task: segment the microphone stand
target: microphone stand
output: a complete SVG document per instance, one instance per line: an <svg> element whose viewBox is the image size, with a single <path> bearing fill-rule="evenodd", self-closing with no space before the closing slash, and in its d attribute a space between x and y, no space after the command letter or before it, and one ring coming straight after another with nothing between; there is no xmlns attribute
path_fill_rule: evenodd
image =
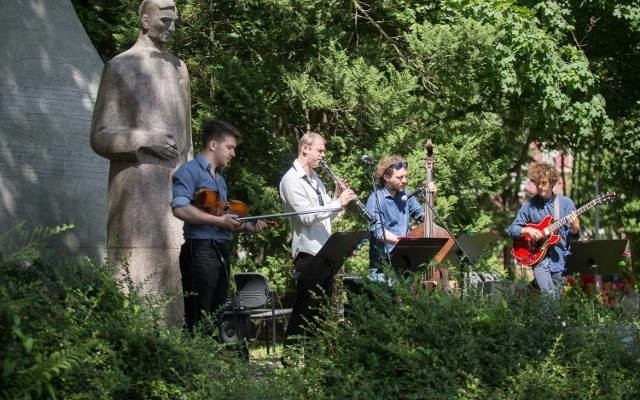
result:
<svg viewBox="0 0 640 400"><path fill-rule="evenodd" d="M475 265L454 236L446 223L429 203L427 200L425 203L428 206L432 213L438 220L453 240L458 250L457 253L460 259L459 269L460 271L460 298L463 302L464 290L464 284L465 264L468 268L466 270L468 280L468 272L474 268L475 268Z"/></svg>
<svg viewBox="0 0 640 400"><path fill-rule="evenodd" d="M407 195L405 191L405 195L401 196L401 200L405 202L408 202L410 198L417 196L424 196L425 194L425 190L427 189L427 185L426 184L412 191Z"/></svg>
<svg viewBox="0 0 640 400"><path fill-rule="evenodd" d="M375 178L375 170L373 165L370 165L371 178L372 184L372 192L375 197L376 212L378 221L373 221L372 224L379 223L381 227L382 233L383 245L385 256L387 260L389 267L391 267L391 258L390 253L388 249L387 243L385 223L381 208L380 200L378 194L377 190L377 186ZM373 241L370 245L376 246L377 237L376 239L374 236Z"/></svg>

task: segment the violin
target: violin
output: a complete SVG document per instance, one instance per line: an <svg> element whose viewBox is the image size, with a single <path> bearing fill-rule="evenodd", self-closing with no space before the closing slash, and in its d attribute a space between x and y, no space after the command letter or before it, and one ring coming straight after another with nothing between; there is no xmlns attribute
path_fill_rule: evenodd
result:
<svg viewBox="0 0 640 400"><path fill-rule="evenodd" d="M221 216L228 213L237 215L240 217L246 217L248 214L248 206L243 202L239 200L226 200L222 199L218 192L208 188L200 188L195 192L193 201L192 202L195 206L212 215Z"/></svg>

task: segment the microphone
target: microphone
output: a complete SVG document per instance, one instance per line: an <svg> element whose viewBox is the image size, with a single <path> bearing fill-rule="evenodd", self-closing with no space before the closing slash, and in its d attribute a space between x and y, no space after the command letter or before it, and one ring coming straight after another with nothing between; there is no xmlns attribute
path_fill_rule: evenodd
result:
<svg viewBox="0 0 640 400"><path fill-rule="evenodd" d="M421 193L424 189L424 187L422 187L415 190L408 195L406 193L401 196L401 200L405 202L409 200L410 198L415 196Z"/></svg>
<svg viewBox="0 0 640 400"><path fill-rule="evenodd" d="M365 154L361 156L361 161L365 164L372 166L376 165L376 161L367 155Z"/></svg>

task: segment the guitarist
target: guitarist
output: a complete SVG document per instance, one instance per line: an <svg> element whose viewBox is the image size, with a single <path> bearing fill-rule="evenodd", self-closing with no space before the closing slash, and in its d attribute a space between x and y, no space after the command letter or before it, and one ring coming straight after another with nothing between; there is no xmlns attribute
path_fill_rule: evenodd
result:
<svg viewBox="0 0 640 400"><path fill-rule="evenodd" d="M569 224L561 226L556 233L560 236L560 242L548 249L543 259L533 267L533 271L536 283L540 290L556 299L560 298L564 281L563 272L565 268L565 261L568 254L570 241L579 237L580 229L580 222L575 213L576 208L573 201L569 197L553 194L553 188L558 179L558 174L554 166L550 164L540 162L532 165L528 172L528 177L535 186L537 193L523 204L512 223L506 231L511 238L517 238L527 235L534 241L542 240L553 232L547 234L543 231L527 225L532 223L537 224L547 216L551 216L556 220L567 216Z"/></svg>

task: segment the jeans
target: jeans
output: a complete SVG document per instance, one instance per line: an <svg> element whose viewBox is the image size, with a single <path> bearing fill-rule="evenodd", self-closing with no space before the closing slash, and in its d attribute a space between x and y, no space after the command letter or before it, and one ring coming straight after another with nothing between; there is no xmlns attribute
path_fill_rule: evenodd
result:
<svg viewBox="0 0 640 400"><path fill-rule="evenodd" d="M540 263L533 268L533 273L538 286L541 291L555 299L560 299L564 284L564 278L561 271L555 272L551 272L549 268L547 259L543 259Z"/></svg>
<svg viewBox="0 0 640 400"><path fill-rule="evenodd" d="M374 282L385 282L388 280L387 279L384 273L380 269L376 268L372 268L370 269L369 270L369 274L368 279Z"/></svg>
<svg viewBox="0 0 640 400"><path fill-rule="evenodd" d="M202 317L204 313L211 313L217 322L221 310L227 300L229 285L230 269L228 245L217 243L211 240L187 239L181 248L179 261L182 278L182 286L185 297L184 301L185 321L187 329L192 330Z"/></svg>
<svg viewBox="0 0 640 400"><path fill-rule="evenodd" d="M373 282L384 283L391 288L394 284L394 282L391 278L387 277L381 268L370 268L369 271L368 279Z"/></svg>

